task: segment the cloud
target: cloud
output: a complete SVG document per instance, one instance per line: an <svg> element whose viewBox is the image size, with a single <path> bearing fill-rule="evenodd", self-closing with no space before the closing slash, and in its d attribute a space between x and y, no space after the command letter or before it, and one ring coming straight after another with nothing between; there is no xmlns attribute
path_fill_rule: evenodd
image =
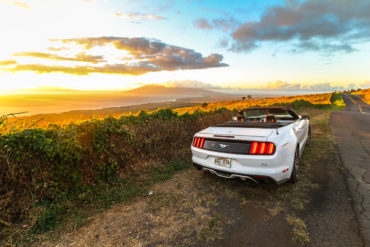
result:
<svg viewBox="0 0 370 247"><path fill-rule="evenodd" d="M348 44L344 44L338 43L340 44L328 44L324 42L316 42L311 40L309 41L302 41L295 47L297 48L293 50L294 52L299 51L309 51L307 50L313 51L317 51L330 54L335 52L338 51L342 51L346 53L350 53L356 50L355 48Z"/></svg>
<svg viewBox="0 0 370 247"><path fill-rule="evenodd" d="M48 47L47 49L51 51L56 51L69 50L69 48L65 47Z"/></svg>
<svg viewBox="0 0 370 247"><path fill-rule="evenodd" d="M18 63L14 60L0 60L0 66L13 65Z"/></svg>
<svg viewBox="0 0 370 247"><path fill-rule="evenodd" d="M366 81L361 84L360 83L360 87L366 89L366 88L370 88L370 80L369 80L367 81Z"/></svg>
<svg viewBox="0 0 370 247"><path fill-rule="evenodd" d="M211 21L209 21L203 18L200 18L193 21L193 25L198 28L201 29L209 29L207 30L215 29L219 29L225 32L228 31L235 29L240 24L238 21L231 17L232 18L222 18L214 19Z"/></svg>
<svg viewBox="0 0 370 247"><path fill-rule="evenodd" d="M84 50L88 50L101 47L112 46L116 49L116 54L120 54L120 51L126 51L126 54L114 60L109 60L104 54L97 56L91 56L81 52L73 57L67 57L49 53L37 52L22 52L14 54L16 56L27 56L46 59L71 61L76 62L88 62L98 64L98 66L83 66L79 65L71 66L60 66L40 64L36 63L30 64L19 64L11 68L2 68L2 70L11 71L34 71L40 73L47 73L56 72L80 75L86 75L92 73L121 74L126 75L140 75L150 72L201 69L224 67L229 65L222 63L223 56L219 54L211 54L208 56L203 56L202 54L191 49L170 45L158 40L143 38L109 37L101 37L97 38L85 38L73 39L53 40L63 42L66 46L70 45L74 45ZM105 49L96 49L101 52Z"/></svg>
<svg viewBox="0 0 370 247"><path fill-rule="evenodd" d="M356 41L363 40L369 40L370 26L370 1L354 0L308 0L303 2L299 1L287 1L285 6L278 6L267 8L259 21L248 21L239 26L232 34L233 43L230 48L232 51L239 52L249 51L258 47L261 43L270 41L275 42L285 42L289 41L298 42L297 48L301 51L304 50L315 50L332 52L337 51L351 52L355 50L352 46Z"/></svg>
<svg viewBox="0 0 370 247"><path fill-rule="evenodd" d="M74 57L65 57L54 54L49 53L37 52L19 52L12 55L15 56L26 56L54 60L74 61L79 62L86 62L95 63L104 62L103 57L104 56L94 56L88 55L83 52L79 53Z"/></svg>
<svg viewBox="0 0 370 247"><path fill-rule="evenodd" d="M354 88L355 86L354 84L350 84L346 87L342 86L336 86L329 83L308 84L294 83L290 83L279 80L277 80L272 82L268 82L260 87L254 88L252 89L259 90L268 90L275 91L273 90L286 91L296 91L300 90L307 91L342 91L342 90Z"/></svg>
<svg viewBox="0 0 370 247"><path fill-rule="evenodd" d="M181 81L176 80L172 80L165 83L166 86L171 87L179 87L192 88L196 88L213 89L221 89L221 87L195 80L179 80Z"/></svg>
<svg viewBox="0 0 370 247"><path fill-rule="evenodd" d="M20 64L11 69L7 69L7 71L13 71L11 72L20 71L33 71L39 73L48 73L57 72L78 75L88 75L91 73L115 74L128 75L140 75L149 72L159 71L157 70L159 69L153 68L149 65L146 66L142 64L136 65L136 66L120 64L109 64L102 66L75 66L71 67L63 66L56 66L37 64Z"/></svg>
<svg viewBox="0 0 370 247"><path fill-rule="evenodd" d="M224 18L214 19L212 22L214 27L220 29L225 32L228 31L235 29L239 24L240 26L240 22L231 17L232 18Z"/></svg>
<svg viewBox="0 0 370 247"><path fill-rule="evenodd" d="M213 27L206 19L202 18L198 19L197 19L193 21L193 25L198 28L201 29L213 29Z"/></svg>
<svg viewBox="0 0 370 247"><path fill-rule="evenodd" d="M366 88L370 87L370 81L367 81L362 84L358 86L352 83L345 86L337 86L330 83L305 84L303 83L291 83L279 80L268 82L262 85L255 87L244 88L222 87L200 81L194 80L172 80L164 83L165 86L172 87L183 87L194 88L215 89L230 90L234 91L236 89L240 90L260 91L307 91L311 92L312 91L321 91L325 92L340 91L348 89L357 88L360 86L362 88Z"/></svg>
<svg viewBox="0 0 370 247"><path fill-rule="evenodd" d="M114 45L116 49L128 51L135 59L145 60L144 63L148 63L161 70L195 69L199 69L217 67L224 67L229 65L220 62L223 60L223 56L219 54L211 54L207 57L203 57L202 54L191 49L170 45L158 40L145 38L108 37L101 37L99 38L66 39L60 41L67 43L75 43L83 46L88 49L98 46L103 46L109 44Z"/></svg>
<svg viewBox="0 0 370 247"><path fill-rule="evenodd" d="M166 18L164 17L152 14L145 14L136 12L134 13L126 13L116 12L114 15L117 17L125 19L143 20L165 20Z"/></svg>
<svg viewBox="0 0 370 247"><path fill-rule="evenodd" d="M19 1L9 1L8 4L10 4L20 7L24 9L31 9L29 5L27 3Z"/></svg>

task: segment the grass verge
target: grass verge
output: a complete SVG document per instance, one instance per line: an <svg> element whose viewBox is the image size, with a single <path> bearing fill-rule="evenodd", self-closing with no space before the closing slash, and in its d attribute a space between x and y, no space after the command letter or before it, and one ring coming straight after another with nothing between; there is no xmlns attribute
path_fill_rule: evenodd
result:
<svg viewBox="0 0 370 247"><path fill-rule="evenodd" d="M305 222L301 219L293 215L288 214L286 218L287 221L289 225L291 225L293 229L293 237L296 242L303 245L306 244L307 244L310 242L310 238L308 233L307 232L307 228Z"/></svg>

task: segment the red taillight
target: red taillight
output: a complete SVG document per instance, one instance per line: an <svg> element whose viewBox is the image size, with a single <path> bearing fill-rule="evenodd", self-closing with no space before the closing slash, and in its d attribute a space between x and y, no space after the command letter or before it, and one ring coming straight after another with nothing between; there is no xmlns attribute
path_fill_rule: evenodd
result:
<svg viewBox="0 0 370 247"><path fill-rule="evenodd" d="M267 150L267 154L269 154L270 155L274 153L274 144L272 143L268 143Z"/></svg>
<svg viewBox="0 0 370 247"><path fill-rule="evenodd" d="M200 145L199 147L201 148L205 147L204 146L205 139L203 138L201 138Z"/></svg>
<svg viewBox="0 0 370 247"><path fill-rule="evenodd" d="M204 147L205 139L203 138L195 137L193 142L193 146L195 147L202 148Z"/></svg>
<svg viewBox="0 0 370 247"><path fill-rule="evenodd" d="M198 147L200 139L201 138L196 138L196 141L195 146Z"/></svg>
<svg viewBox="0 0 370 247"><path fill-rule="evenodd" d="M273 143L259 142L252 142L250 149L250 154L268 155L270 155L274 154L275 150L275 146Z"/></svg>
<svg viewBox="0 0 370 247"><path fill-rule="evenodd" d="M267 143L263 142L259 144L259 152L258 153L260 154L264 154L266 151L266 144Z"/></svg>
<svg viewBox="0 0 370 247"><path fill-rule="evenodd" d="M258 142L253 142L251 146L250 153L251 154L256 154L258 147Z"/></svg>

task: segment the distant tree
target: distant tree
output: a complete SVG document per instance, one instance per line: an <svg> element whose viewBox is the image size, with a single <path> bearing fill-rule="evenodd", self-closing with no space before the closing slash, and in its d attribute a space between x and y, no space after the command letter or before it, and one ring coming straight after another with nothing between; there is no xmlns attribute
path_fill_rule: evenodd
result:
<svg viewBox="0 0 370 247"><path fill-rule="evenodd" d="M208 105L208 103L203 103L202 102L201 107L206 108Z"/></svg>
<svg viewBox="0 0 370 247"><path fill-rule="evenodd" d="M244 96L243 95L242 100L245 100L247 98Z"/></svg>
<svg viewBox="0 0 370 247"><path fill-rule="evenodd" d="M250 95L247 96L248 99L252 99L252 96Z"/></svg>

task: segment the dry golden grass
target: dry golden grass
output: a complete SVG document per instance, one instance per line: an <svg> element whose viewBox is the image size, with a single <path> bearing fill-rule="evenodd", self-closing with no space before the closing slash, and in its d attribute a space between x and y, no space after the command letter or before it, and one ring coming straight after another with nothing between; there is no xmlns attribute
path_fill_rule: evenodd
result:
<svg viewBox="0 0 370 247"><path fill-rule="evenodd" d="M173 179L163 183L154 185L152 189L153 194L132 202L125 205L120 204L107 211L96 216L90 220L88 224L80 229L64 234L57 244L52 242L43 242L40 246L176 246L180 241L183 246L188 246L198 240L208 241L222 237L223 226L228 223L226 218L216 212L215 207L218 203L218 200L214 193L205 193L206 184L199 184L202 179L202 174L193 170L189 170L176 175ZM40 242L35 244L39 246Z"/></svg>
<svg viewBox="0 0 370 247"><path fill-rule="evenodd" d="M362 89L362 90L352 93L355 94L358 96L364 101L368 104L370 104L370 89Z"/></svg>
<svg viewBox="0 0 370 247"><path fill-rule="evenodd" d="M199 105L198 106L186 107L175 109L175 111L181 114L188 112L193 112L199 110L208 111L223 107L231 110L236 109L241 109L256 106L264 106L276 104L290 103L296 100L305 100L310 102L313 104L331 104L330 100L333 93L326 93L324 94L300 95L269 98L261 99L241 100L209 103L206 107Z"/></svg>

